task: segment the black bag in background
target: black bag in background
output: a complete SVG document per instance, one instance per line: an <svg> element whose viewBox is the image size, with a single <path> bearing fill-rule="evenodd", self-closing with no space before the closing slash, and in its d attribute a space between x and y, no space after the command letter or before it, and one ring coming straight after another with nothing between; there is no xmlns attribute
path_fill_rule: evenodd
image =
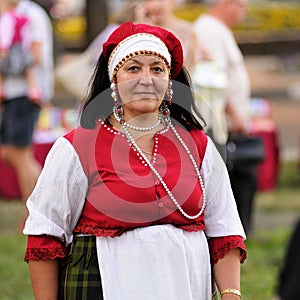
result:
<svg viewBox="0 0 300 300"><path fill-rule="evenodd" d="M242 134L230 134L226 146L226 164L229 170L232 170L235 166L239 167L240 166L255 165L259 164L263 162L265 158L265 151L263 141L260 137Z"/></svg>

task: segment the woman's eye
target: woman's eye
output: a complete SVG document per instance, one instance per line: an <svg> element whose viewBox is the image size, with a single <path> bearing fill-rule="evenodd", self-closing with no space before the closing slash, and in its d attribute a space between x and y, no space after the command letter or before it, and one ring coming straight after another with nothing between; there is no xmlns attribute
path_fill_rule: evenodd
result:
<svg viewBox="0 0 300 300"><path fill-rule="evenodd" d="M137 71L138 69L138 67L136 66L130 66L130 68L129 66L127 70L130 71Z"/></svg>
<svg viewBox="0 0 300 300"><path fill-rule="evenodd" d="M158 73L164 72L163 71L163 69L162 68L157 66L158 67L154 67L153 70Z"/></svg>

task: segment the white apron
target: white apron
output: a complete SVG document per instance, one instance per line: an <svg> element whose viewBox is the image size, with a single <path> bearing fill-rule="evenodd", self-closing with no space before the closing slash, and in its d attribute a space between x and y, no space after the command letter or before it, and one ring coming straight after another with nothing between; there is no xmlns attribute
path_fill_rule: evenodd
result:
<svg viewBox="0 0 300 300"><path fill-rule="evenodd" d="M136 229L125 233L118 237L113 238L107 237L97 237L96 243L99 266L102 283L104 300L166 300L170 299L175 300L182 300L211 299L211 290L210 261L207 241L203 231L193 232L187 232L168 224L166 225L159 225Z"/></svg>

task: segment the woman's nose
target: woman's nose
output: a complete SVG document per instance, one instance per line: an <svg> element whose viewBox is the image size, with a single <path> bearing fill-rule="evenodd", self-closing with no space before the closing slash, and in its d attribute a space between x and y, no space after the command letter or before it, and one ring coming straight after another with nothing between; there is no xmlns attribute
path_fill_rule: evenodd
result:
<svg viewBox="0 0 300 300"><path fill-rule="evenodd" d="M148 85L153 84L153 78L151 77L150 70L144 70L141 75L140 80L140 84Z"/></svg>

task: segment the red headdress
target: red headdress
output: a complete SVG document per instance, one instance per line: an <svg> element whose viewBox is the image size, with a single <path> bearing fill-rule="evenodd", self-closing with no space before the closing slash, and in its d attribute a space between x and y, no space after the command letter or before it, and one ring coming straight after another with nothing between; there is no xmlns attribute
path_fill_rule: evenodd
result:
<svg viewBox="0 0 300 300"><path fill-rule="evenodd" d="M125 61L136 55L146 54L153 54L157 55L166 61L166 64L171 64L171 78L176 78L180 71L183 65L183 52L181 44L177 37L170 32L162 28L145 24L133 24L132 22L128 22L121 25L114 31L103 45L103 55L109 62L109 69L111 66L114 70L109 70L111 76L122 66ZM119 49L125 53L118 53L117 59L113 56ZM126 43L131 44L128 51L126 48ZM132 40L137 37L138 37L133 46ZM158 44L158 47L152 47L154 43ZM110 64L114 58L115 60L110 67ZM127 52L133 49L135 50L132 52ZM151 43L147 47L147 42ZM120 45L122 45L121 50Z"/></svg>

